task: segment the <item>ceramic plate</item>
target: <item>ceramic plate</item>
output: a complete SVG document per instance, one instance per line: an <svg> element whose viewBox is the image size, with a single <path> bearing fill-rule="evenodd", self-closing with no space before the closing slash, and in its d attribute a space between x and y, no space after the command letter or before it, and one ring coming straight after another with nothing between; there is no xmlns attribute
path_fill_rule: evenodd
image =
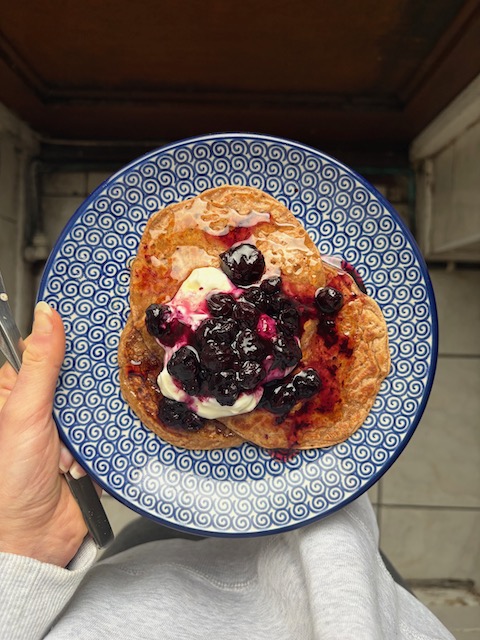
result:
<svg viewBox="0 0 480 640"><path fill-rule="evenodd" d="M206 535L243 536L275 533L302 526L335 511L370 488L398 457L418 424L430 392L437 356L437 322L433 293L425 264L410 234L392 208L372 186L346 166L316 150L288 140L252 134L217 134L172 143L140 158L108 179L84 202L66 226L47 263L38 295L59 310L66 327L67 351L56 395L54 413L61 436L86 471L110 494L137 512L172 527ZM129 268L148 218L161 208L226 183L259 187L286 205L302 221L321 253L344 258L358 269L369 294L380 304L388 326L392 368L364 425L344 443L329 448L301 452L286 463L271 457L268 452L248 443L238 448L208 451L186 451L167 444L143 426L120 395L116 348L129 311Z"/></svg>

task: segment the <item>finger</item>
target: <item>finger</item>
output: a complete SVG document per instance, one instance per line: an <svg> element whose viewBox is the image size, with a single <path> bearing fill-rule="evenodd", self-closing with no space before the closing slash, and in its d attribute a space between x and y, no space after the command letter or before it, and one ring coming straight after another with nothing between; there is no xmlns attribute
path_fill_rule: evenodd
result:
<svg viewBox="0 0 480 640"><path fill-rule="evenodd" d="M83 469L79 463L74 460L70 453L69 455L73 461L69 467L65 467L62 463L60 466L60 471L64 474L69 472L72 477L77 480L85 476L87 476L87 472ZM103 490L97 483L93 482L96 492L99 497L102 497ZM65 462L67 460L65 457Z"/></svg>
<svg viewBox="0 0 480 640"><path fill-rule="evenodd" d="M74 461L69 470L70 473L73 478L78 480L79 479L87 475L86 471L84 470L78 462Z"/></svg>
<svg viewBox="0 0 480 640"><path fill-rule="evenodd" d="M16 381L18 373L7 360L0 368L0 389L4 386L8 387L11 390ZM30 340L30 335L23 342L24 346L27 346Z"/></svg>
<svg viewBox="0 0 480 640"><path fill-rule="evenodd" d="M11 366L9 362L5 362L5 363L0 369L0 411L5 403L14 387L17 380L18 375L15 369ZM25 346L28 344L30 337L27 337L24 342Z"/></svg>
<svg viewBox="0 0 480 640"><path fill-rule="evenodd" d="M59 468L62 473L68 472L74 463L75 461L72 454L62 442L60 445L60 449Z"/></svg>
<svg viewBox="0 0 480 640"><path fill-rule="evenodd" d="M17 374L11 365L7 361L0 369L0 411L1 411L13 388L16 382L17 378Z"/></svg>
<svg viewBox="0 0 480 640"><path fill-rule="evenodd" d="M7 360L0 369L0 388L6 388L10 391L12 389L17 377L17 373Z"/></svg>
<svg viewBox="0 0 480 640"><path fill-rule="evenodd" d="M70 472L73 478L78 479L86 475L87 475L84 469L75 460L73 456L67 448L62 442L60 445L60 451L59 468L62 473Z"/></svg>
<svg viewBox="0 0 480 640"><path fill-rule="evenodd" d="M15 422L26 427L33 424L49 424L53 406L53 397L60 368L63 360L65 348L65 335L60 315L44 302L40 302L36 305L32 333L26 343L26 348L23 356L21 369L4 409L15 413Z"/></svg>

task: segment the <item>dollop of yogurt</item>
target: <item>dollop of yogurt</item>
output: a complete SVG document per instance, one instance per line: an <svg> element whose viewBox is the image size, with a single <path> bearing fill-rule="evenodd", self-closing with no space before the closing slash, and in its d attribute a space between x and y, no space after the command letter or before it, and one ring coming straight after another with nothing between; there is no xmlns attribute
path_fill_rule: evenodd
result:
<svg viewBox="0 0 480 640"><path fill-rule="evenodd" d="M210 294L220 292L233 293L236 288L225 274L219 269L215 267L201 267L192 271L190 275L185 279L174 298L169 303L178 319L186 324L190 325L193 331L199 326L202 321L210 316L206 303L206 300Z"/></svg>
<svg viewBox="0 0 480 640"><path fill-rule="evenodd" d="M173 378L168 372L165 366L158 377L158 385L163 395L170 398L187 404L189 408L202 418L211 419L238 415L252 411L258 404L263 394L263 388L259 388L249 393L245 392L241 393L233 405L229 406L223 406L214 397L199 397L191 396L177 386Z"/></svg>
<svg viewBox="0 0 480 640"><path fill-rule="evenodd" d="M245 288L239 288L234 285L223 271L215 267L201 267L192 271L182 284L177 293L169 304L175 317L195 331L203 320L211 317L206 300L212 293L230 293L235 299L245 292ZM165 397L187 404L189 408L202 418L211 419L238 415L252 411L259 403L263 394L263 386L259 386L250 392L241 392L233 405L222 405L214 398L210 396L191 396L182 389L168 371L167 366L170 359L177 349L187 344L187 337L182 337L173 347L163 346L165 353L164 366L157 379L158 386ZM276 369L269 369L262 384L288 375L295 367L284 370ZM275 334L275 321L270 318L267 322L267 316L263 316L262 320L265 327L264 332L270 336ZM266 359L267 368L272 356ZM265 273L264 277L268 277L270 273Z"/></svg>

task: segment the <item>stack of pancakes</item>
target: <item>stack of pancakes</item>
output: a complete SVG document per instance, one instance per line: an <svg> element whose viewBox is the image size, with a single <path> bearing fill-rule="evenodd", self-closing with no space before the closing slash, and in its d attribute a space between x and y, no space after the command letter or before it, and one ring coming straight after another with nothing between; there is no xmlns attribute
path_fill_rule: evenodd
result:
<svg viewBox="0 0 480 640"><path fill-rule="evenodd" d="M205 192L194 198L169 206L153 215L147 224L131 269L130 314L122 334L119 349L120 382L123 396L142 423L170 444L189 449L208 449L237 446L246 440L269 449L306 449L329 446L345 440L361 426L370 411L383 380L389 372L390 362L386 324L378 305L361 291L351 276L323 262L318 250L302 226L289 210L275 199L259 190L248 187L223 186ZM209 266L220 267L220 254L239 241L253 244L263 253L269 273L280 275L288 293L293 299L313 302L317 289L331 285L343 293L344 305L335 317L335 340L324 339L318 318L311 317L304 323L301 337L302 359L295 371L311 367L317 370L322 380L322 388L314 397L299 403L287 414L281 417L259 406L249 413L213 420L206 420L203 428L194 432L168 426L158 418L158 408L162 395L156 381L164 363L164 349L145 329L145 311L152 304L168 304L190 273L196 268Z"/></svg>

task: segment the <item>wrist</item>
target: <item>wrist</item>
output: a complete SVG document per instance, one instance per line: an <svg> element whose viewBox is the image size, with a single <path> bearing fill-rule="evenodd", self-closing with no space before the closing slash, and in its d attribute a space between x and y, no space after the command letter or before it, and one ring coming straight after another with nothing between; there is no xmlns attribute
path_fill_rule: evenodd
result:
<svg viewBox="0 0 480 640"><path fill-rule="evenodd" d="M4 535L0 531L0 553L4 553L22 556L34 559L44 563L55 565L61 567L66 567L76 554L82 543L84 538L79 537L67 540L63 539L59 540L57 536L50 536L43 538L37 538L33 539L15 535Z"/></svg>
<svg viewBox="0 0 480 640"><path fill-rule="evenodd" d="M0 551L32 558L42 562L64 567L71 561L80 547L86 534L87 530L82 514L63 477L57 472L49 488L43 489L39 478L36 488L27 496L16 495L2 496L0 492ZM47 500L39 504L35 504L38 492L47 493Z"/></svg>

